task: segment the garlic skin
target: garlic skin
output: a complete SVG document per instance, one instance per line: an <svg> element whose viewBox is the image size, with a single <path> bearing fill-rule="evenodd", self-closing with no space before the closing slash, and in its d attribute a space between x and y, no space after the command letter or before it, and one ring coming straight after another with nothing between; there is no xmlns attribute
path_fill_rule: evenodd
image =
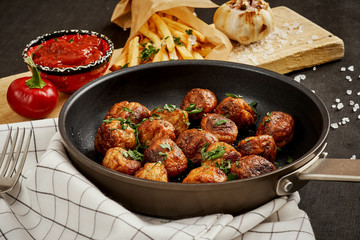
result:
<svg viewBox="0 0 360 240"><path fill-rule="evenodd" d="M272 32L274 24L273 15L269 4L263 0L230 0L219 7L214 14L214 24L216 28L226 34L230 39L238 41L239 43L247 45L265 38L268 34Z"/></svg>

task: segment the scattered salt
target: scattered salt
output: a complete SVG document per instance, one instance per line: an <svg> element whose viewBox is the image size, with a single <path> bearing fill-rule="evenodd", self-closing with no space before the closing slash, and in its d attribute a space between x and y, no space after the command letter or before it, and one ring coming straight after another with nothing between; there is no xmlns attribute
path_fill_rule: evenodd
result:
<svg viewBox="0 0 360 240"><path fill-rule="evenodd" d="M318 39L320 38L316 35L313 35L312 38L314 40Z"/></svg>
<svg viewBox="0 0 360 240"><path fill-rule="evenodd" d="M341 101L338 97L337 99L336 97L335 102L339 103Z"/></svg>
<svg viewBox="0 0 360 240"><path fill-rule="evenodd" d="M354 105L354 101L350 100L349 105L352 106Z"/></svg>
<svg viewBox="0 0 360 240"><path fill-rule="evenodd" d="M335 109L336 107L335 103L334 105L333 103L332 108Z"/></svg>
<svg viewBox="0 0 360 240"><path fill-rule="evenodd" d="M359 113L358 118L360 121L360 115Z"/></svg>
<svg viewBox="0 0 360 240"><path fill-rule="evenodd" d="M301 80L305 80L306 79L306 75L302 74L300 74L294 77L294 79L295 81L300 82Z"/></svg>
<svg viewBox="0 0 360 240"><path fill-rule="evenodd" d="M316 71L316 67L313 67L313 71Z"/></svg>
<svg viewBox="0 0 360 240"><path fill-rule="evenodd" d="M346 91L347 95L351 95L352 94L352 90L348 90Z"/></svg>
<svg viewBox="0 0 360 240"><path fill-rule="evenodd" d="M343 72L344 72L346 71L346 67L341 67L341 69L339 69Z"/></svg>
<svg viewBox="0 0 360 240"><path fill-rule="evenodd" d="M352 159L356 159L356 155L353 155L349 158Z"/></svg>
<svg viewBox="0 0 360 240"><path fill-rule="evenodd" d="M339 110L340 110L344 107L343 103L339 102L341 103L338 103L337 108Z"/></svg>
<svg viewBox="0 0 360 240"><path fill-rule="evenodd" d="M337 123L332 123L331 126L333 129L337 129L339 127ZM360 115L359 114L359 116L360 116Z"/></svg>
<svg viewBox="0 0 360 240"><path fill-rule="evenodd" d="M349 66L348 69L350 71L354 71L354 66L352 65L353 66Z"/></svg>
<svg viewBox="0 0 360 240"><path fill-rule="evenodd" d="M360 96L360 92L357 92L357 95Z"/></svg>

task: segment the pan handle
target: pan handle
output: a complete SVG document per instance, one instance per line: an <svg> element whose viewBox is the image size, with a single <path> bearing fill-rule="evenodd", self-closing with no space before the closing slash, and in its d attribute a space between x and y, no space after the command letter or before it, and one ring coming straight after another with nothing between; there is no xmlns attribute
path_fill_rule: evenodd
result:
<svg viewBox="0 0 360 240"><path fill-rule="evenodd" d="M335 181L360 182L360 159L348 159L326 158L326 154L321 150L320 153L307 163L303 166L296 170L286 175L281 177L277 182L276 187L276 192L279 196L288 195L298 190L310 180ZM326 147L326 143L322 149L322 150ZM320 154L322 155L320 159Z"/></svg>

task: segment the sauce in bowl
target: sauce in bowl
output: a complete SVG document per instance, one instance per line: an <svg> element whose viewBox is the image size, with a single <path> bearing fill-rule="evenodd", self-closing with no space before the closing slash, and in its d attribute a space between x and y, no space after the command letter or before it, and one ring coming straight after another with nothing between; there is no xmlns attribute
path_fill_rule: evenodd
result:
<svg viewBox="0 0 360 240"><path fill-rule="evenodd" d="M72 35L65 35L58 38L54 38L50 39L39 45L32 47L35 48L33 55L33 59L36 64L53 68L57 67L58 68L74 67L79 66L86 65L98 60L109 50L109 45L102 39L92 35L70 34Z"/></svg>

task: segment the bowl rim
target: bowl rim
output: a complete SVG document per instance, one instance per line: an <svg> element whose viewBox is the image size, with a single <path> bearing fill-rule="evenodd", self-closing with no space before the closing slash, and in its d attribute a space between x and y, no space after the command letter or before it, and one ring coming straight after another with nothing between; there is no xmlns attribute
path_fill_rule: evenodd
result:
<svg viewBox="0 0 360 240"><path fill-rule="evenodd" d="M112 41L106 36L100 33L88 30L71 29L67 30L58 30L51 33L46 33L37 37L28 43L24 49L22 53L24 61L26 57L29 57L28 52L30 48L43 43L46 41L56 37L73 34L88 35L95 36L104 40L108 44L109 48L106 52L104 56L100 58L100 59L86 65L74 67L59 68L57 67L53 68L36 64L35 64L38 69L42 72L53 75L76 74L83 72L89 71L99 67L109 62L113 54L114 50L114 45Z"/></svg>

